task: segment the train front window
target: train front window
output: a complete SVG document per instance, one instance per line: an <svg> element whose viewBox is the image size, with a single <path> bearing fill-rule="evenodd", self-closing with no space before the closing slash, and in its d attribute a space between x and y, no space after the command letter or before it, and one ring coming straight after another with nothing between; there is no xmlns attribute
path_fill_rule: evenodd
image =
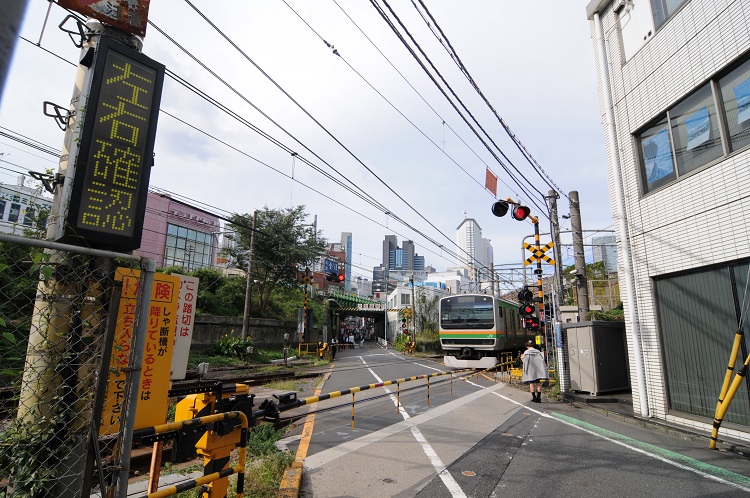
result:
<svg viewBox="0 0 750 498"><path fill-rule="evenodd" d="M483 329L489 329L494 328L494 322L493 301L491 297L483 296L457 296L441 300L440 317L440 324L443 329L464 329L468 328Z"/></svg>

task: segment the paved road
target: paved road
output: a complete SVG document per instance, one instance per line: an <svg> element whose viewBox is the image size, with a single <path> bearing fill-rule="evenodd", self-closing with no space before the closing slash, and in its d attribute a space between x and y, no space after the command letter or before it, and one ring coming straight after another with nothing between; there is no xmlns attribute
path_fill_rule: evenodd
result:
<svg viewBox="0 0 750 498"><path fill-rule="evenodd" d="M307 498L338 497L395 497L594 496L736 496L750 493L750 461L736 454L707 450L707 442L679 436L598 412L547 400L541 404L530 403L530 394L479 374L466 381L440 382L444 377L431 378L428 406L426 381L402 384L398 411L395 385L355 394L354 430L352 426L351 394L310 406L317 412L307 426L300 425L285 443L289 449L306 453L301 495ZM427 360L418 360L390 351L373 348L340 352L322 392L330 392L387 380L447 370L441 365ZM302 438L303 429L310 439ZM383 396L385 388L392 395Z"/></svg>

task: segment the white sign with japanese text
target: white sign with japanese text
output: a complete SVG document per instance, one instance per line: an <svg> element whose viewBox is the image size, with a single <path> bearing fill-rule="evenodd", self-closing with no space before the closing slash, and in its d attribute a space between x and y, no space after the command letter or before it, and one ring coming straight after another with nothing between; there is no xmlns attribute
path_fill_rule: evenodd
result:
<svg viewBox="0 0 750 498"><path fill-rule="evenodd" d="M174 338L174 344L170 376L170 380L180 380L185 379L192 337L199 280L198 278L189 276L177 275L180 279L180 289L176 319L176 326Z"/></svg>

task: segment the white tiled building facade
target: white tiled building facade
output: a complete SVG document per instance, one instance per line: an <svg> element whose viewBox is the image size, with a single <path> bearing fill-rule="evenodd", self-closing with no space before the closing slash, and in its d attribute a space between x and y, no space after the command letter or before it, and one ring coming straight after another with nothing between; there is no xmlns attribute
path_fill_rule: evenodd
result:
<svg viewBox="0 0 750 498"><path fill-rule="evenodd" d="M617 227L618 267L625 310L634 410L637 414L662 419L710 433L715 408L738 324L749 297L745 295L750 251L750 0L592 0L587 7L599 81L599 101L607 148L611 205ZM750 441L750 412L747 386L743 384L721 429L721 435Z"/></svg>

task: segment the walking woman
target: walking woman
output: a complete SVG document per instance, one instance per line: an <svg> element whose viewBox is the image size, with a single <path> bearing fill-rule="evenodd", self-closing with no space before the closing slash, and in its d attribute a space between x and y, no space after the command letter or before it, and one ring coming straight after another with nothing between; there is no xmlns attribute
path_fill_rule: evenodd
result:
<svg viewBox="0 0 750 498"><path fill-rule="evenodd" d="M548 380L548 372L544 356L541 351L536 349L532 340L526 341L526 352L522 355L523 369L523 374L522 379L524 384L528 384L532 397L532 402L541 403L541 395L542 381Z"/></svg>

